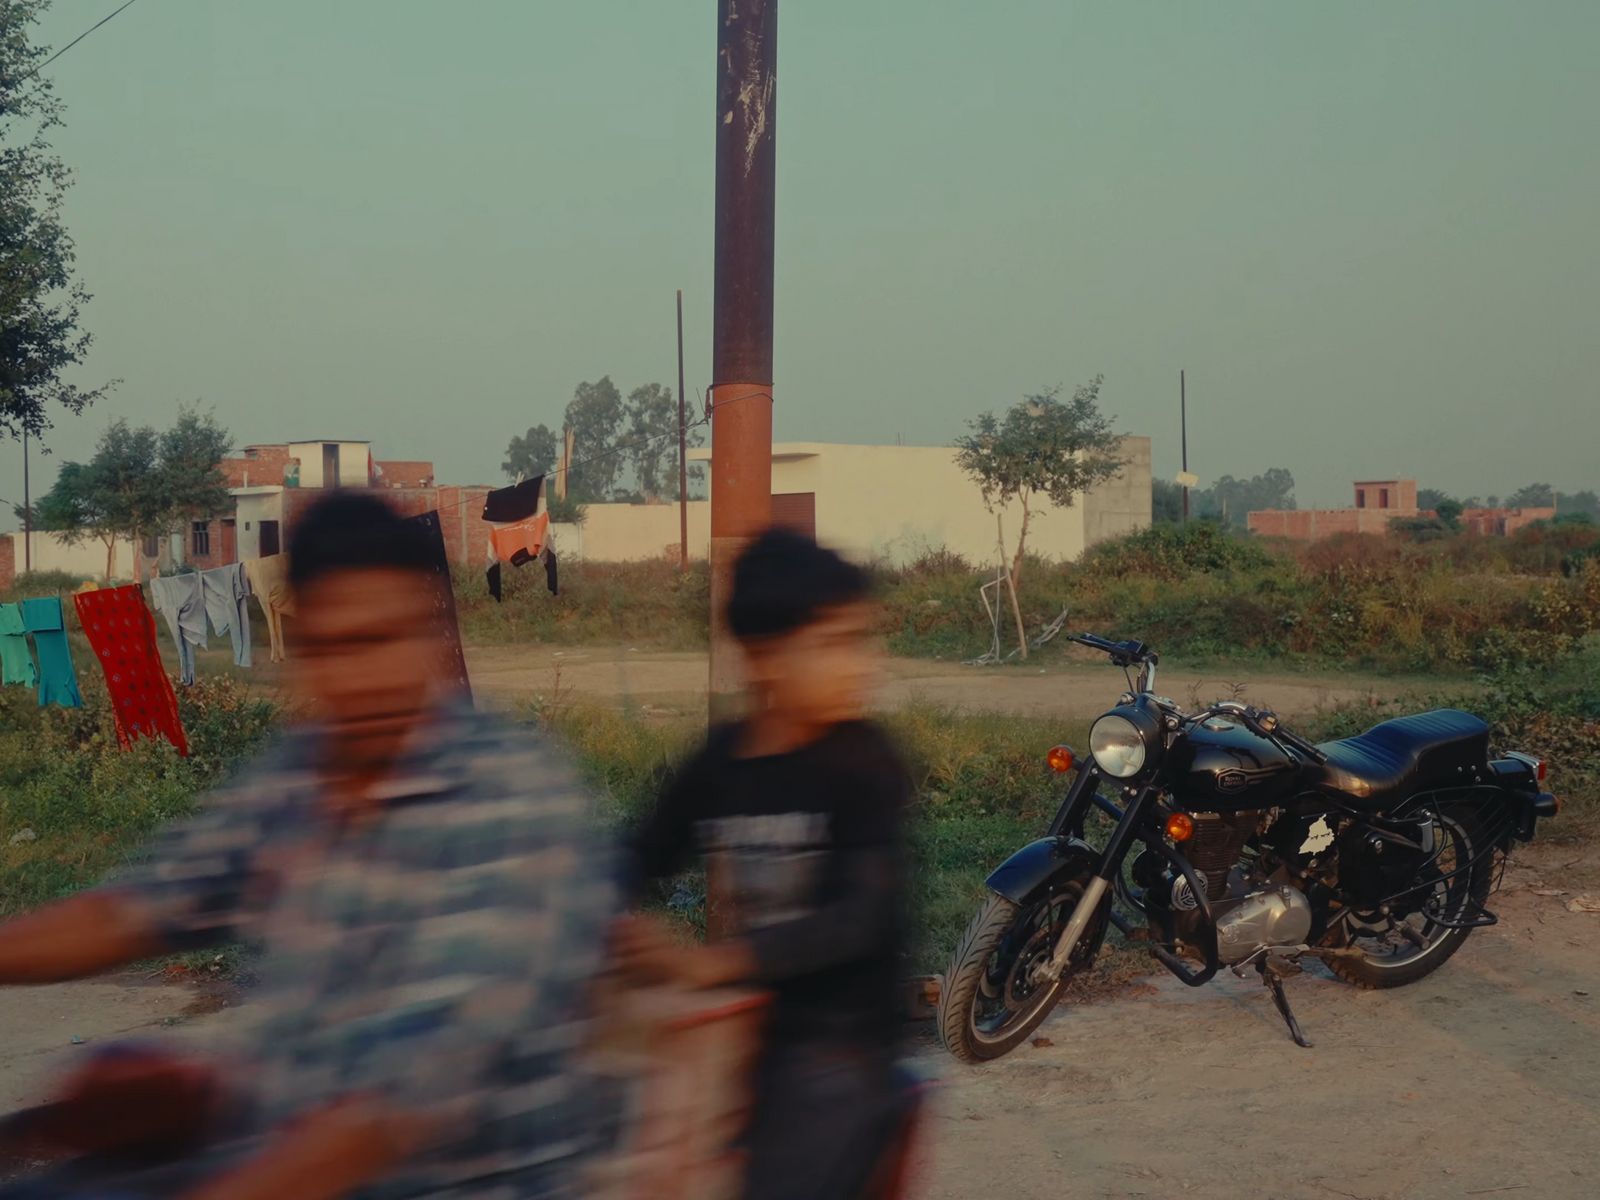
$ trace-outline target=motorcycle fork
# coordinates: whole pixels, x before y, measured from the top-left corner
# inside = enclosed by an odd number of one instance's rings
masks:
[[[1147,785],[1139,791],[1122,811],[1102,854],[1097,872],[1087,883],[1049,959],[1034,969],[1044,979],[1052,982],[1061,976],[1094,916],[1099,910],[1132,844],[1139,835],[1145,816],[1157,793],[1153,786]],[[1081,828],[1098,779],[1090,781],[1079,778],[1052,827],[1052,832],[1059,832],[1056,826]]]

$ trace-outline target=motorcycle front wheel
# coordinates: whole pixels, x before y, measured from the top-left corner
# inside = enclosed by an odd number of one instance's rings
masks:
[[[1068,969],[1054,982],[1035,984],[1028,979],[1034,964],[1049,956],[1081,893],[1081,885],[1074,881],[1025,905],[992,894],[969,925],[952,958],[942,986],[937,1013],[942,1045],[960,1061],[974,1063],[995,1059],[1017,1047],[1033,1033],[1054,1008],[1073,976],[1091,959],[1104,927],[1087,929]]]

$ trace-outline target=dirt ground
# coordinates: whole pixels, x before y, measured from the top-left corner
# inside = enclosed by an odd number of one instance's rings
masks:
[[[468,670],[479,697],[498,704],[536,697],[593,701],[630,706],[653,716],[704,710],[708,673],[706,656],[701,653],[666,653],[615,647],[521,646],[467,646]],[[886,659],[881,701],[889,709],[920,701],[945,706],[1090,720],[1110,707],[1125,686],[1121,673],[1100,659],[1076,661],[1052,657],[1045,667],[1012,666],[980,668],[936,660]],[[1239,694],[1288,716],[1304,715],[1335,704],[1381,696],[1388,698],[1405,691],[1409,682],[1350,674],[1319,676],[1222,668],[1204,672],[1178,669],[1161,673],[1158,689],[1182,703],[1196,705]]]
[[[1039,1033],[1049,1041],[978,1069],[956,1065],[920,1026],[916,1065],[935,1082],[917,1156],[915,1194],[928,1200],[1195,1197],[1201,1200],[1442,1200],[1480,1196],[1572,1200],[1600,1195],[1600,914],[1571,914],[1564,896],[1537,895],[1534,889],[1600,890],[1600,852],[1545,845],[1509,872],[1497,927],[1477,932],[1443,970],[1415,986],[1386,993],[1364,993],[1312,972],[1289,982],[1290,997],[1315,1048],[1302,1051],[1290,1041],[1262,986],[1230,977],[1193,991],[1160,974],[1116,996],[1061,1007]],[[241,1027],[250,1006],[187,1018],[194,991],[127,976],[47,988],[0,990],[0,1112],[27,1102],[86,1049],[120,1037],[175,1037],[202,1047]]]

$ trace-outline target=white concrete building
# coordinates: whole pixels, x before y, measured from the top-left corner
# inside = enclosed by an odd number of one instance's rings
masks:
[[[820,541],[858,559],[904,564],[931,550],[948,549],[978,564],[997,560],[997,516],[986,507],[978,487],[957,465],[953,448],[779,442],[773,446],[772,477],[774,520],[812,533]],[[1058,560],[1074,560],[1090,545],[1149,526],[1151,519],[1150,439],[1132,436],[1124,440],[1125,469],[1120,476],[1078,498],[1071,507],[1035,506],[1027,544],[1031,553]],[[676,555],[679,543],[679,512],[676,504],[640,505],[592,504],[582,528],[558,527],[557,544],[563,554],[600,561],[626,561]],[[689,505],[690,554],[703,559],[709,552],[709,503],[700,500]],[[1013,547],[1021,522],[1021,505],[1013,503],[1001,515],[1008,547]],[[690,461],[708,462],[709,450],[691,450]]]

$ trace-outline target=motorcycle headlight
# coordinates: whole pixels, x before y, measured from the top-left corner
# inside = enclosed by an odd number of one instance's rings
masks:
[[[1102,771],[1115,778],[1130,778],[1142,772],[1151,756],[1152,743],[1159,731],[1145,713],[1134,710],[1122,710],[1108,713],[1097,720],[1091,729],[1090,748],[1096,763]]]

